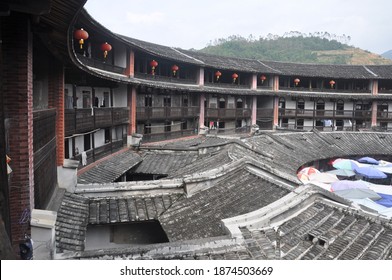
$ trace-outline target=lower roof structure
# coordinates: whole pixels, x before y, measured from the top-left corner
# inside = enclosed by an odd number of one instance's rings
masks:
[[[141,174],[166,174],[165,179],[147,181],[83,183],[80,179],[74,194],[67,193],[60,208],[56,225],[57,235],[57,258],[64,259],[308,259],[392,259],[392,221],[384,216],[358,207],[347,200],[316,186],[302,184],[295,176],[298,168],[315,161],[341,157],[369,155],[388,157],[391,153],[392,134],[372,132],[283,132],[275,131],[241,139],[210,137],[195,138],[141,147],[139,151],[126,150],[127,155],[133,154],[129,171]],[[87,228],[96,225],[118,225],[154,221],[160,224],[169,242],[154,244],[133,244],[119,248],[86,249]]]

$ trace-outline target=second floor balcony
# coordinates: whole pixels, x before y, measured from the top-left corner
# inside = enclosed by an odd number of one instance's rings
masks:
[[[328,110],[314,109],[316,110],[310,109],[293,109],[279,108],[279,117],[289,117],[314,118],[312,117],[319,118],[358,118],[358,119],[362,118],[366,119],[371,118],[372,112],[371,110]]]
[[[206,117],[209,118],[223,119],[250,118],[251,116],[251,109],[241,108],[206,108]]]
[[[119,107],[110,107],[106,108],[85,108],[65,109],[65,135],[69,136],[76,133],[81,133],[89,131],[100,128],[108,127],[125,123],[129,123],[129,108],[125,107],[117,108]]]
[[[151,120],[176,119],[189,118],[193,118],[199,115],[200,110],[198,106],[194,106],[190,107],[137,107],[137,120]]]

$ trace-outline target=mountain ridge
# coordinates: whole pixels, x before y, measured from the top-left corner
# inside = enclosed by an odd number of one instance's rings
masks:
[[[392,60],[370,52],[347,44],[350,40],[350,36],[337,36],[333,34],[326,33],[304,34],[297,32],[290,32],[282,36],[270,35],[264,38],[255,39],[251,35],[247,38],[237,35],[233,35],[226,38],[215,40],[207,46],[197,51],[215,55],[272,61],[325,64],[373,65],[379,65],[392,64]]]

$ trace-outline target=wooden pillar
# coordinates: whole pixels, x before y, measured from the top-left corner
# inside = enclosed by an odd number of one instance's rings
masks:
[[[279,76],[275,75],[273,78],[273,91],[278,91],[279,89]]]
[[[128,135],[132,135],[132,134],[136,133],[136,111],[137,107],[136,93],[136,87],[131,85],[128,85],[128,102],[129,114],[129,118]]]
[[[253,74],[251,80],[251,88],[252,90],[256,90],[257,88],[257,74]]]
[[[280,97],[276,96],[274,97],[273,98],[273,129],[275,129],[279,124],[279,98]]]
[[[255,125],[257,122],[257,96],[253,96],[252,103],[252,108],[251,121],[251,125]]]
[[[371,127],[376,127],[377,125],[377,113],[378,101],[374,100],[372,103],[372,107],[371,120]]]
[[[203,92],[200,96],[199,109],[200,114],[199,115],[199,129],[203,127],[204,127],[205,117],[205,95]]]
[[[378,80],[372,80],[371,83],[371,89],[372,95],[378,95]]]
[[[204,68],[202,67],[200,67],[198,77],[198,85],[204,85]]]
[[[127,52],[127,62],[125,72],[124,74],[128,76],[129,77],[134,77],[135,67],[135,54],[133,50],[131,49],[130,48]]]

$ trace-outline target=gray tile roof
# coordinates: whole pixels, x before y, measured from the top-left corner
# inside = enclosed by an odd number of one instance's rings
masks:
[[[248,251],[253,256],[260,252],[261,259],[273,259],[278,258],[290,260],[298,259],[311,260],[317,259],[322,260],[338,259],[343,260],[365,259],[369,260],[380,259],[392,259],[392,224],[369,218],[353,211],[331,206],[319,201],[314,203],[304,211],[279,226],[279,233],[272,229],[264,230],[254,230],[242,229],[242,231]],[[279,235],[279,240],[280,248],[276,247],[276,241]]]
[[[270,182],[265,179],[255,175],[246,170],[242,169],[227,175],[219,182],[215,185],[205,190],[199,192],[188,198],[184,198],[179,200],[159,218],[160,221],[170,241],[195,239],[218,236],[226,234],[221,225],[221,219],[235,216],[250,212],[263,207],[286,195],[289,191]]]
[[[79,176],[78,177],[78,183],[86,184],[91,183],[107,183],[115,181],[117,179],[127,171],[134,167],[136,165],[142,161],[141,157],[135,152],[129,149],[124,152],[118,153],[103,161],[90,168]]]

